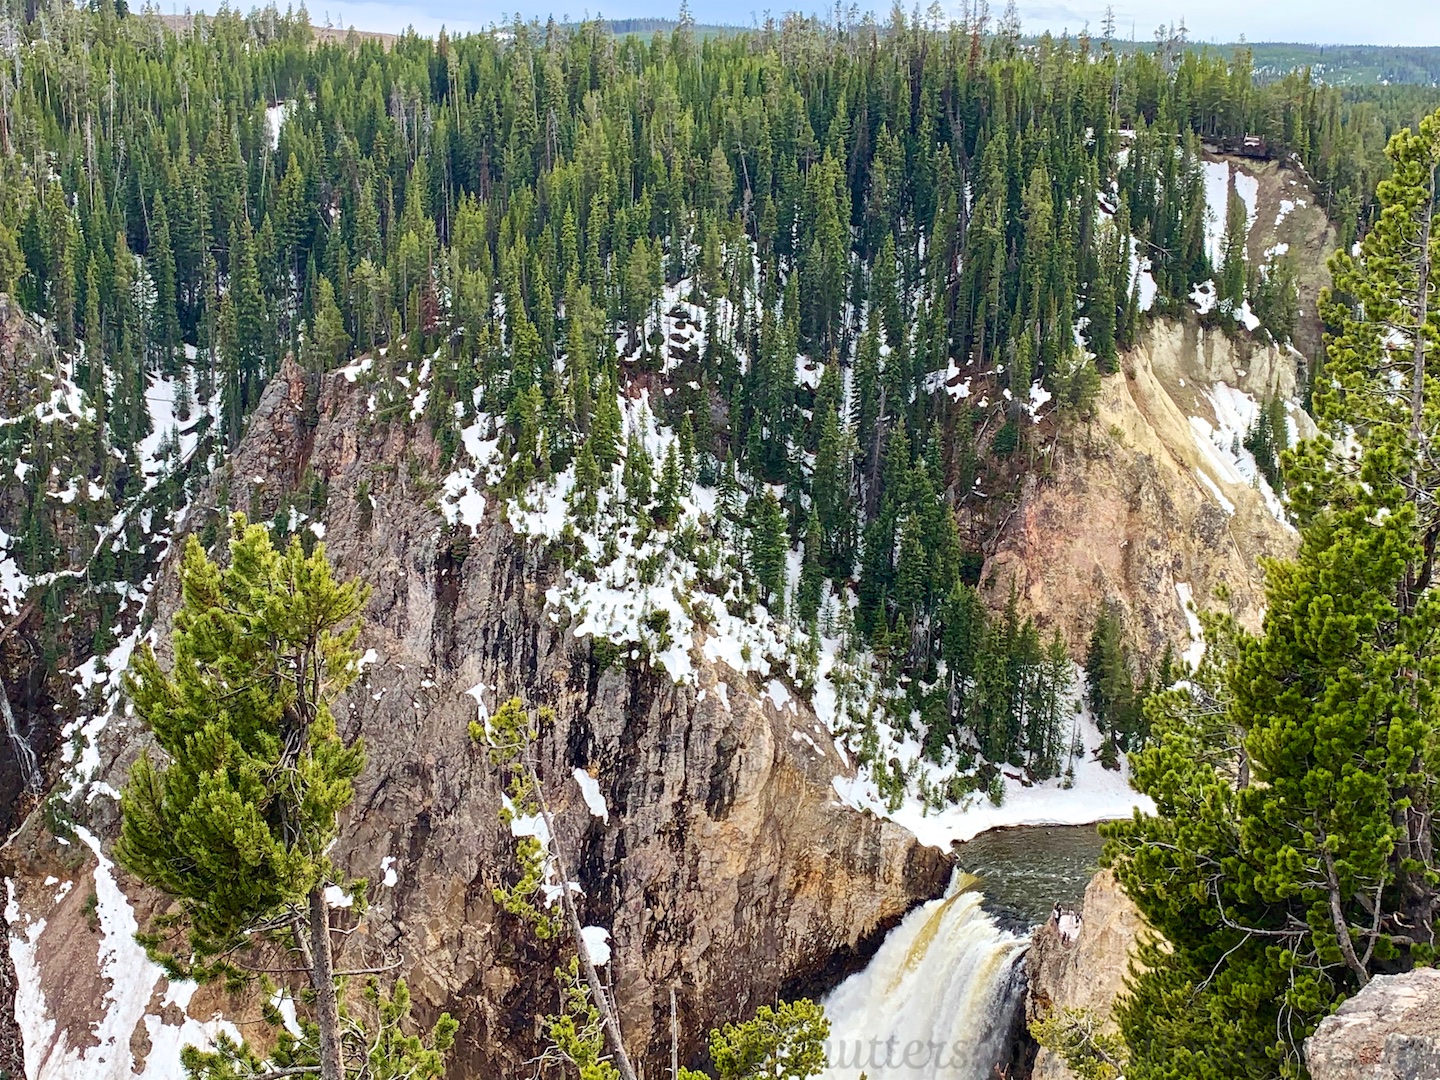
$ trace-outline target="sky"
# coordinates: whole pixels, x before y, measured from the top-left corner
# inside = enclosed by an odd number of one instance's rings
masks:
[[[1158,25],[1184,20],[1192,41],[1231,42],[1243,37],[1250,41],[1293,41],[1326,44],[1440,45],[1440,0],[1113,0],[1118,36],[1151,40]],[[412,24],[421,34],[433,34],[443,25],[454,31],[478,30],[508,20],[517,9],[524,17],[580,18],[596,12],[610,18],[674,16],[679,0],[428,0],[395,0],[343,3],[332,0],[307,0],[312,21],[382,31],[399,31]],[[1097,29],[1104,16],[1107,0],[1016,0],[1025,32]],[[828,10],[831,5],[802,0],[761,5],[757,0],[690,0],[696,21],[746,25],[789,9]],[[992,12],[999,15],[1005,0],[990,0]],[[883,17],[890,3],[870,1]],[[941,0],[958,12],[959,0]],[[915,0],[902,0],[909,9]]]

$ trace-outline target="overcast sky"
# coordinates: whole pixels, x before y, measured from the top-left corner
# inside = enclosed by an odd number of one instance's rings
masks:
[[[1149,40],[1159,24],[1184,20],[1194,41],[1234,42],[1242,35],[1248,40],[1440,46],[1440,0],[1114,0],[1118,36],[1130,37],[1132,24],[1136,38]],[[429,0],[392,2],[340,3],[330,0],[308,0],[312,22],[342,22],[362,29],[396,31],[412,23],[420,33],[435,33],[443,24],[454,30],[475,30],[507,19],[517,10],[525,16],[578,18],[597,11],[607,17],[674,17],[679,0]],[[1016,0],[1026,32],[1079,30],[1088,22],[1093,32],[1101,25],[1107,0]],[[766,7],[752,0],[690,0],[697,21],[747,25],[765,16]],[[812,1],[768,4],[774,13],[797,7],[824,10],[830,6]],[[889,2],[870,2],[883,15],[889,11]],[[1005,0],[990,0],[993,13],[1000,14]],[[947,4],[958,11],[958,1]],[[903,0],[909,9],[915,0]]]

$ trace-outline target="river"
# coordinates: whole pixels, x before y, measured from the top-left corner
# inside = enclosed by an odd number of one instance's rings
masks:
[[[1055,902],[1078,908],[1086,886],[1096,871],[1104,844],[1095,825],[1087,826],[1039,826],[992,830],[955,849],[960,868],[976,876],[989,906],[1017,915],[1032,925],[1047,919]]]

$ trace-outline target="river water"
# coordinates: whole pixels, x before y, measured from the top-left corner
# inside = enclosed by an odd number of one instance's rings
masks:
[[[985,895],[988,904],[1019,916],[1032,925],[1046,920],[1056,900],[1067,907],[1079,907],[1086,886],[1097,869],[1104,843],[1096,826],[1046,826],[999,829],[984,833],[955,850],[960,867],[978,878],[978,887]]]
[[[1092,827],[1030,827],[992,831],[958,848],[959,867],[945,896],[914,909],[887,937],[868,965],[838,986],[824,1002],[831,1024],[827,1080],[919,1080],[991,1080],[1007,1067],[1023,1022],[1025,929],[1045,920],[1057,900],[1068,906],[1079,904],[1104,844]]]

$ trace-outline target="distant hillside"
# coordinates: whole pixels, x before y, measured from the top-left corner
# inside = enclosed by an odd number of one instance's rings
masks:
[[[664,18],[633,18],[627,19],[604,20],[605,24],[617,36],[637,35],[648,36],[658,32],[667,34],[673,31],[677,24],[675,20]],[[740,33],[748,27],[738,25],[706,24],[694,24],[694,32],[701,37]]]
[[[1317,80],[1336,86],[1414,85],[1440,87],[1440,46],[1411,47],[1356,45],[1320,45],[1274,42],[1213,44],[1190,42],[1192,49],[1212,50],[1230,58],[1240,49],[1248,48],[1252,53],[1254,75],[1262,83],[1308,67]],[[603,24],[616,36],[668,34],[678,25],[673,18],[632,18],[603,20]],[[312,25],[316,42],[347,40],[352,33],[359,39],[379,39],[387,49],[396,40],[397,34]],[[736,24],[695,24],[694,32],[702,38],[740,33],[752,27]],[[183,32],[193,26],[193,15],[159,15],[170,29]],[[1154,40],[1115,41],[1116,50],[1127,53],[1154,49]]]
[[[377,40],[388,50],[398,38],[398,33],[379,32],[357,29],[353,27],[336,27],[311,24],[311,30],[316,44],[329,43],[342,43],[353,39],[357,43],[364,40]],[[169,29],[180,34],[192,31],[198,21],[205,21],[208,17],[204,11],[182,14],[172,14],[156,13],[156,17]]]
[[[1261,81],[1268,81],[1308,68],[1316,79],[1335,86],[1415,85],[1440,87],[1440,46],[1323,45],[1279,42],[1209,44],[1191,41],[1190,48],[1214,51],[1230,59],[1242,48],[1251,51],[1254,74]],[[1155,48],[1154,39],[1148,37],[1132,41],[1116,41],[1115,46],[1120,52],[1147,51]]]
[[[1257,77],[1281,76],[1289,72],[1309,67],[1317,78],[1335,85],[1395,84],[1399,83],[1440,86],[1440,47],[1323,46],[1288,43],[1260,43],[1250,45]],[[1232,45],[1221,47],[1232,50],[1241,47]]]

